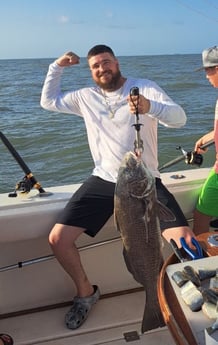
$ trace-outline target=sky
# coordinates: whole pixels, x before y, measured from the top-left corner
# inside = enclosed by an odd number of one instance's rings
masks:
[[[117,56],[177,54],[185,54],[200,53],[204,49],[218,44],[218,0],[109,0],[7,0],[0,0],[0,59],[41,58],[55,58],[68,51],[72,51],[81,57],[85,57],[89,49],[96,44],[105,44],[111,46]]]

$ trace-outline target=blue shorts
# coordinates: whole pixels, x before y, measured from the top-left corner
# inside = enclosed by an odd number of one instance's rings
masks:
[[[218,173],[217,175],[213,168],[209,174],[205,182],[204,183],[200,193],[196,207],[197,210],[202,213],[209,216],[216,217],[218,216]]]
[[[112,216],[114,208],[114,199],[115,183],[109,182],[92,175],[84,183],[74,194],[69,201],[57,220],[57,223],[67,225],[80,227],[86,229],[85,231],[89,236],[94,237],[100,230],[111,216]],[[189,226],[177,202],[174,197],[161,182],[162,179],[156,178],[156,186],[158,199],[172,211],[175,216],[175,221],[171,221],[167,222],[161,221],[160,226],[162,231],[169,228],[184,226]]]

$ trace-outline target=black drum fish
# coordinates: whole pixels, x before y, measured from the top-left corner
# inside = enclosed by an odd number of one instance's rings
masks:
[[[116,227],[120,231],[123,244],[123,255],[127,268],[137,282],[138,282],[144,287],[146,295],[146,300],[144,314],[142,324],[142,333],[143,332],[165,325],[159,305],[157,291],[157,282],[159,273],[163,262],[162,247],[163,247],[159,222],[159,216],[167,220],[174,220],[175,218],[171,211],[166,207],[158,202],[156,195],[156,190],[155,179],[140,157],[132,152],[127,152],[122,162],[118,173],[118,177],[115,190],[114,203],[114,218]]]

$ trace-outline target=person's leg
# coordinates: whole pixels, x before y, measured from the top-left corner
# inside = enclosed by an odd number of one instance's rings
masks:
[[[84,232],[89,236],[94,237],[113,213],[114,199],[114,188],[115,184],[108,182],[94,176],[91,176],[76,192],[66,206],[52,230],[49,236],[49,242],[56,257],[59,262],[72,279],[76,286],[77,294],[74,298],[72,308],[66,313],[65,322],[68,328],[73,329],[80,327],[85,320],[93,304],[96,303],[100,296],[100,292],[97,286],[91,284],[83,267],[81,262],[80,255],[75,243],[78,237]]]
[[[76,239],[84,232],[84,229],[77,227],[69,226],[61,224],[56,224],[53,228],[49,236],[49,242],[51,246],[55,256],[64,269],[70,276],[74,282],[76,286],[77,290],[77,295],[80,297],[90,296],[93,292],[93,287],[89,281],[81,263],[79,252],[75,244]]]
[[[208,232],[210,228],[210,222],[213,216],[218,216],[218,176],[212,168],[200,192],[196,206],[193,215],[193,230],[196,235],[203,233]]]
[[[53,228],[51,232],[49,237],[49,241],[55,256],[61,265],[64,269],[70,276],[75,284],[77,290],[77,294],[73,299],[72,306],[65,316],[65,323],[67,327],[71,329],[75,329],[79,327],[83,324],[87,317],[92,307],[98,300],[100,296],[99,288],[95,285],[91,284],[82,265],[79,252],[76,246],[75,242],[78,237],[84,232],[84,229],[77,227],[69,226],[57,223]]]
[[[193,232],[194,232],[196,236],[206,232],[209,232],[210,226],[210,221],[212,218],[212,217],[202,213],[196,209],[195,208],[193,215]]]
[[[93,292],[93,287],[89,281],[81,262],[79,252],[75,243],[78,237],[84,232],[93,238],[103,226],[112,214],[114,205],[114,192],[115,184],[103,180],[95,176],[90,176],[76,192],[66,205],[63,211],[59,216],[57,222],[53,228],[49,236],[49,242],[55,255],[62,266],[75,283],[77,290],[77,295],[80,297],[90,296]]]

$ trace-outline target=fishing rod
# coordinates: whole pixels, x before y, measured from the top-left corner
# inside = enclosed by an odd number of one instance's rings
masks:
[[[31,171],[24,161],[14,147],[3,133],[0,130],[0,137],[2,141],[8,149],[9,151],[15,159],[24,172],[25,176],[22,181],[21,181],[16,184],[15,191],[8,194],[9,197],[16,197],[17,195],[17,191],[21,191],[21,193],[28,193],[33,187],[37,189],[39,191],[39,195],[42,196],[47,196],[53,194],[49,192],[47,192],[43,189],[41,185],[36,179]]]
[[[200,166],[203,162],[203,156],[195,151],[191,151],[187,152],[180,146],[176,149],[180,149],[182,151],[182,155],[174,159],[163,165],[159,168],[159,171],[161,171],[167,168],[172,166],[181,161],[184,160],[186,164],[196,165]],[[211,140],[201,146],[199,148],[203,150],[214,144],[214,140]]]
[[[16,263],[5,266],[0,267],[0,273],[3,272],[11,270],[23,268],[23,267],[39,263],[53,259],[57,258],[54,256],[56,255],[51,254],[43,256],[39,257],[38,257],[23,261],[16,262]],[[87,248],[95,248],[101,246],[103,242],[99,243],[101,242],[90,245],[85,245],[78,248],[79,251],[81,252],[87,250]],[[112,240],[107,240],[104,242],[103,243],[107,243],[108,241],[112,242],[116,242],[117,240],[116,238]]]
[[[8,265],[9,266],[0,267],[0,272],[2,272],[19,268],[23,268],[23,267],[37,263],[38,263],[52,259],[56,258],[55,257],[54,255],[46,255],[48,256],[44,256],[28,260],[24,261],[21,262],[21,261],[14,264]]]

